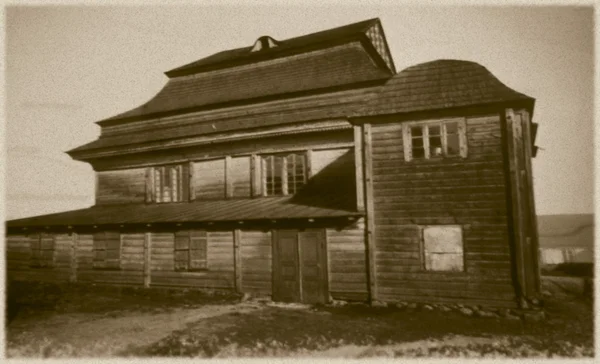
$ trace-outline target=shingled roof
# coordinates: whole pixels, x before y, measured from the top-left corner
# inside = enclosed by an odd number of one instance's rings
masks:
[[[330,44],[336,41],[355,38],[363,34],[369,28],[379,22],[379,18],[374,18],[363,21],[297,37],[287,39],[282,41],[278,41],[278,46],[259,52],[251,52],[252,46],[243,47],[229,50],[222,51],[212,55],[165,72],[166,76],[173,77],[191,73],[194,73],[226,67],[233,65],[252,62],[266,58],[271,59],[284,56],[307,47],[315,47],[324,44]]]
[[[254,52],[248,47],[224,51],[172,70],[165,73],[170,77],[166,85],[152,99],[140,106],[128,111],[98,122],[100,125],[159,116],[172,112],[182,113],[203,107],[217,108],[236,102],[248,103],[277,95],[291,96],[303,92],[320,92],[321,90],[349,86],[371,81],[388,79],[395,72],[380,25],[379,18],[366,21],[282,41],[274,47]],[[366,46],[370,41],[372,46]]]
[[[510,88],[500,81],[482,65],[470,61],[441,59],[408,67],[391,78],[366,102],[362,106],[355,109],[352,116],[362,116],[405,113],[480,105],[513,101],[534,101],[534,99]]]

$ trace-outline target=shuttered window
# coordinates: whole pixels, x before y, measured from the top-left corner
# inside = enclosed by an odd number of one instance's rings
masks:
[[[175,237],[174,266],[176,271],[195,271],[207,269],[207,231],[197,230],[176,231]]]
[[[146,185],[147,191],[147,202],[165,203],[174,202],[180,202],[189,200],[190,182],[190,169],[189,164],[185,164],[169,165],[152,167],[148,168]]]
[[[31,266],[35,268],[48,268],[53,267],[54,263],[55,241],[54,236],[50,234],[43,233],[30,236],[31,260]]]
[[[306,184],[307,177],[306,168],[306,153],[292,153],[290,154],[283,154],[262,156],[262,169],[263,195],[267,196],[288,195],[298,192],[302,186]]]
[[[423,268],[429,271],[439,271],[460,272],[464,271],[464,261],[463,236],[462,227],[457,225],[442,225],[438,226],[425,226],[421,227],[422,237],[422,246]]]
[[[93,265],[95,269],[120,269],[121,247],[121,237],[119,233],[115,232],[100,232],[93,235],[94,256]]]
[[[434,121],[413,122],[403,123],[403,133],[404,153],[405,161],[425,159],[439,159],[447,157],[461,157],[466,158],[467,154],[466,123],[464,118]]]

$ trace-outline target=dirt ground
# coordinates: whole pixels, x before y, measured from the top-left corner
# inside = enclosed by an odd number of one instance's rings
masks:
[[[195,292],[155,290],[121,289],[103,287],[32,285],[16,284],[9,288],[9,305],[6,352],[8,357],[172,357],[284,357],[289,356],[362,358],[371,357],[593,357],[593,306],[590,298],[564,295],[548,297],[545,303],[546,320],[539,322],[500,318],[466,317],[457,312],[430,311],[406,308],[374,308],[361,304],[353,304],[340,307],[314,307],[297,304],[281,304],[264,301],[240,302],[239,297]]]

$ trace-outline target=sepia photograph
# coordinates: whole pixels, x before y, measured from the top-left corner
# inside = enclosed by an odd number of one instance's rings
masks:
[[[5,146],[0,165],[3,172],[5,355],[6,359],[240,358],[328,360],[334,359],[423,358],[594,358],[594,206],[594,79],[594,4],[490,3],[340,2],[324,1],[288,2],[271,0],[257,3],[190,1],[167,5],[154,2],[13,3],[4,6],[5,121],[0,128]]]

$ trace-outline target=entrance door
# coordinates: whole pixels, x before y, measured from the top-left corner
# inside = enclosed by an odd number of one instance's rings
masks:
[[[325,303],[328,297],[327,272],[325,237],[325,231],[321,229],[308,229],[303,231],[291,230],[279,230],[275,232],[273,242],[274,246],[273,263],[274,274],[273,279],[273,299],[276,301],[314,303]]]

